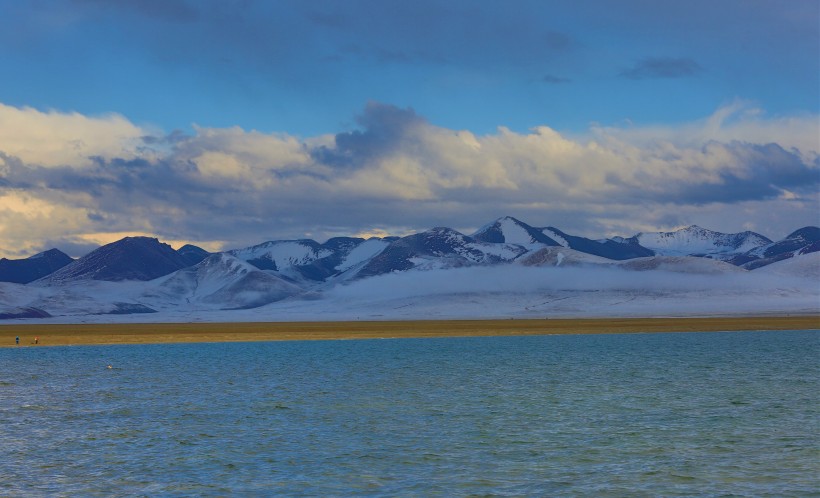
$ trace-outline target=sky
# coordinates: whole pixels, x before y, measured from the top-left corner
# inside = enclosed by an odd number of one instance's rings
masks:
[[[598,238],[680,228],[693,224],[728,233],[753,230],[776,240],[805,225],[820,225],[820,4],[815,0],[737,0],[670,2],[647,0],[507,1],[413,0],[288,1],[222,0],[0,0],[0,256],[19,259],[55,246],[75,257],[127,235],[151,235],[176,247],[189,242],[211,250],[245,247],[268,240],[408,234],[443,225],[468,233],[501,216],[513,216],[533,226],[554,226],[570,234]]]

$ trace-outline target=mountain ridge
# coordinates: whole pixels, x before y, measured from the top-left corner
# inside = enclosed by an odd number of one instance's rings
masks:
[[[322,243],[309,239],[270,241],[240,249],[211,253],[190,244],[176,250],[152,237],[128,237],[99,248],[30,283],[0,282],[0,320],[176,320],[180,316],[192,321],[230,311],[223,319],[229,322],[237,316],[257,316],[264,320],[312,319],[329,316],[356,320],[361,313],[368,317],[507,316],[532,317],[532,313],[597,315],[616,314],[723,313],[738,309],[758,312],[817,313],[820,294],[814,275],[820,274],[820,228],[802,227],[777,242],[750,231],[727,235],[693,225],[673,232],[644,232],[629,238],[616,237],[595,240],[569,234],[553,226],[536,227],[511,217],[502,217],[469,235],[447,227],[438,227],[401,237],[334,237]],[[47,251],[29,259],[36,262],[60,254]],[[242,315],[252,310],[259,315]]]

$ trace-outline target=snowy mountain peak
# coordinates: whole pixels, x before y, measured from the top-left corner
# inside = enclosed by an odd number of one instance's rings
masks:
[[[658,255],[673,256],[695,255],[719,259],[728,259],[758,247],[771,243],[772,241],[762,235],[749,231],[732,234],[727,234],[705,229],[696,225],[692,225],[685,228],[670,232],[639,233],[633,239],[642,246],[653,251]]]
[[[229,251],[230,254],[248,262],[260,269],[291,273],[294,267],[307,265],[317,260],[332,254],[329,250],[323,249],[318,242],[308,239],[271,241],[243,249]]]
[[[526,224],[515,218],[510,216],[505,216],[494,221],[482,227],[472,235],[472,238],[478,241],[489,243],[501,243],[516,244],[524,246],[530,246],[536,244],[541,244],[549,246],[558,246],[562,244],[546,235],[543,231]]]
[[[820,251],[820,228],[810,226],[796,230],[783,239],[779,241],[756,247],[729,260],[732,263],[747,269],[754,269],[796,256]]]
[[[429,270],[484,264],[490,264],[511,261],[527,251],[523,247],[513,244],[485,242],[445,227],[438,227],[420,233],[404,237],[392,243],[363,266],[356,275],[359,278],[412,269]]]
[[[266,242],[249,248],[213,254],[191,245],[176,250],[152,237],[129,237],[102,247],[75,261],[58,251],[48,251],[24,260],[0,260],[0,318],[69,317],[154,312],[198,320],[203,313],[219,310],[261,308],[257,317],[268,319],[279,309],[278,319],[289,318],[291,310],[311,310],[310,319],[334,304],[358,319],[359,310],[374,310],[369,316],[410,312],[418,300],[449,308],[448,300],[467,295],[482,313],[497,314],[497,299],[521,307],[523,313],[576,309],[580,313],[610,313],[613,305],[629,315],[640,298],[654,311],[658,299],[667,299],[671,310],[678,310],[688,296],[707,307],[701,309],[724,313],[734,296],[747,296],[749,286],[737,278],[754,284],[788,271],[795,280],[762,289],[748,301],[757,313],[761,302],[793,295],[792,311],[817,313],[817,255],[820,251],[820,227],[805,227],[774,243],[754,232],[723,234],[694,225],[671,232],[643,233],[633,237],[595,240],[569,234],[554,227],[535,228],[508,215],[485,226],[472,237],[443,226],[404,237],[373,238],[335,237],[322,244],[309,239]],[[3,271],[11,266],[36,265],[58,258],[69,264],[32,284],[2,282]],[[395,292],[408,293],[412,300],[395,300]],[[693,285],[694,278],[710,278],[707,285]],[[345,296],[364,295],[357,304]],[[754,273],[766,266],[774,266],[769,272]],[[658,292],[647,291],[644,284],[657,288]],[[715,302],[728,295],[729,301]],[[190,258],[204,258],[193,264]],[[434,316],[422,311],[418,316]]]

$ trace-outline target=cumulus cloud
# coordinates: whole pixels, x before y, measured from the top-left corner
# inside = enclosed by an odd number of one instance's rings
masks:
[[[28,163],[46,166],[59,166],[63,165],[80,166],[90,165],[93,156],[116,157],[135,157],[141,137],[148,133],[120,115],[112,114],[96,117],[85,116],[78,113],[65,113],[54,111],[42,111],[27,107],[20,108],[0,103],[0,151],[8,155],[17,157]]]
[[[326,237],[379,231],[398,234],[444,225],[468,231],[501,215],[513,215],[535,225],[554,225],[570,233],[596,237],[672,228],[676,225],[697,223],[723,232],[754,228],[773,238],[816,221],[820,167],[816,137],[820,132],[817,116],[768,117],[747,104],[733,103],[700,120],[678,126],[594,128],[583,136],[570,136],[544,125],[523,133],[502,128],[485,135],[437,126],[411,110],[371,102],[356,120],[357,128],[334,135],[302,138],[282,133],[263,133],[237,128],[194,128],[191,135],[175,131],[166,135],[138,127],[119,116],[97,118],[0,106],[1,128],[20,140],[10,140],[0,132],[0,249],[7,255],[28,255],[63,240],[70,245],[100,239],[100,234],[149,233],[166,240],[232,248],[277,238]],[[83,141],[79,149],[65,148],[72,139]]]

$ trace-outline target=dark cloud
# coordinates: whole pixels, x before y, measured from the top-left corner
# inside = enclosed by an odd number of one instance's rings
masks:
[[[335,147],[320,146],[311,151],[311,156],[316,160],[321,163],[333,166],[350,167],[360,167],[375,159],[398,149],[401,143],[413,139],[408,136],[408,131],[417,126],[425,124],[426,120],[418,115],[411,109],[402,109],[398,107],[381,103],[371,102],[366,107],[364,111],[355,121],[364,129],[341,133],[335,135]]]
[[[695,61],[690,58],[658,57],[649,57],[641,60],[632,67],[621,72],[621,76],[626,78],[635,80],[661,78],[681,78],[693,76],[703,71],[702,67]]]
[[[74,258],[78,258],[83,256],[98,248],[99,245],[89,241],[74,237],[47,239],[34,248],[33,253],[35,254],[56,248]]]
[[[734,204],[746,201],[763,201],[780,197],[784,190],[809,194],[817,191],[820,186],[820,169],[817,164],[813,166],[805,164],[795,152],[788,151],[776,144],[752,144],[737,142],[726,144],[712,143],[705,147],[705,154],[718,153],[725,155],[738,163],[740,167],[733,167],[729,165],[718,173],[720,181],[711,183],[704,182],[685,185],[671,185],[654,195],[654,200],[668,200],[679,204],[698,205],[713,203]]]

